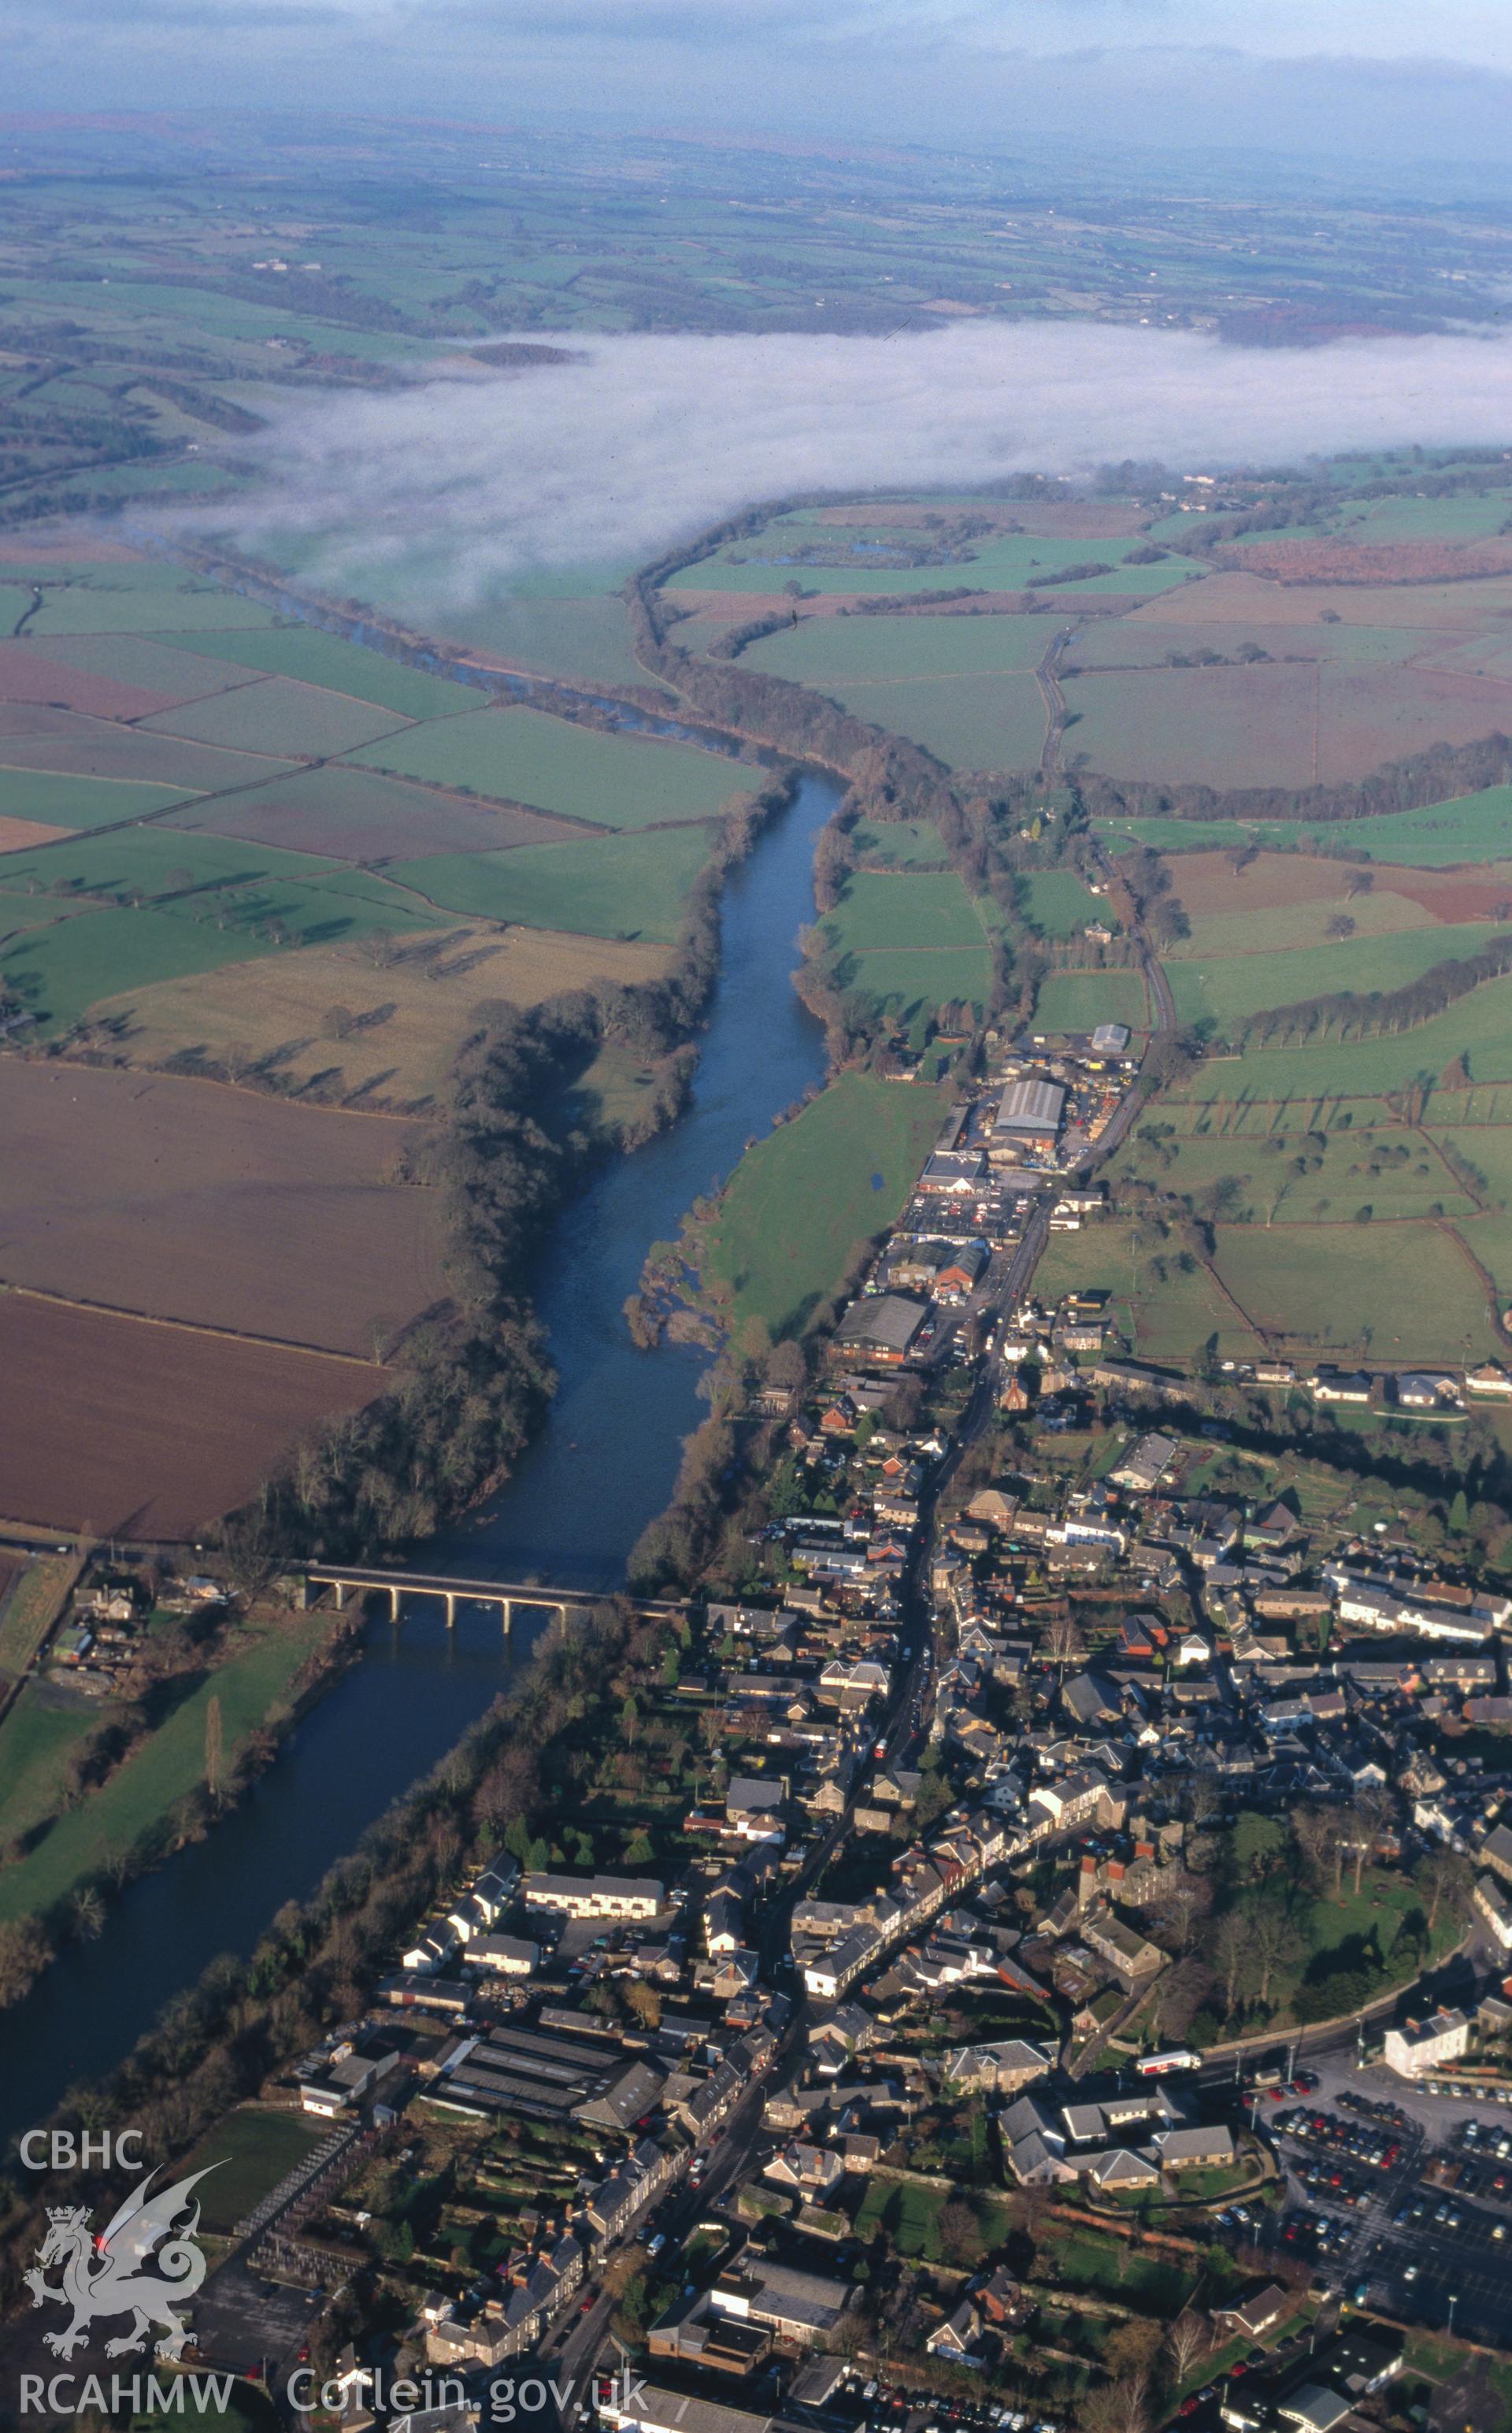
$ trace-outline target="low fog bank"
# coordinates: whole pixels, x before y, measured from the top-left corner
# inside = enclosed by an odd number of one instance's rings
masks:
[[[464,607],[505,592],[541,569],[643,561],[719,518],[763,500],[814,490],[971,486],[1026,470],[1086,480],[1110,462],[1161,460],[1179,473],[1283,463],[1358,446],[1512,444],[1512,337],[1445,336],[1350,340],[1322,348],[1240,352],[1201,334],[1140,328],[976,322],[886,340],[828,335],[572,337],[575,361],[492,381],[443,371],[392,395],[327,395],[288,409],[258,443],[266,476],[260,492],[213,522],[252,549],[279,535],[329,535],[305,570],[329,587],[348,588],[386,572],[396,605]]]

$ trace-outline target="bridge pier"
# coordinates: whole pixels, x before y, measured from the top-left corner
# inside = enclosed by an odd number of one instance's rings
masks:
[[[391,1624],[397,1625],[401,1618],[400,1605],[401,1591],[397,1586],[391,1586],[388,1590]]]
[[[501,1613],[503,1634],[507,1640],[512,1634],[512,1600],[506,1596],[500,1600],[500,1609]]]
[[[333,1583],[336,1608],[338,1612],[344,1610],[348,1591],[345,1583],[338,1580]]]
[[[444,1592],[446,1614],[446,1624],[449,1630],[452,1630],[455,1626],[457,1599],[455,1593],[450,1591]]]

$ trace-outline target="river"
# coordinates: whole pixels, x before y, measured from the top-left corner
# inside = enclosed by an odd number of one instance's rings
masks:
[[[540,1576],[581,1588],[617,1585],[638,1532],[668,1503],[684,1438],[706,1412],[696,1389],[706,1357],[687,1346],[637,1353],[620,1314],[652,1241],[674,1234],[690,1202],[729,1172],[746,1143],[824,1072],[823,1033],[790,987],[798,928],[813,917],[812,844],[841,791],[833,780],[810,774],[728,881],[722,907],[722,961],[689,1110],[675,1127],[629,1157],[609,1162],[560,1218],[534,1285],[560,1382],[546,1425],[507,1487],[484,1513],[420,1553],[434,1568],[497,1577]],[[450,1747],[529,1650],[544,1620],[518,1621],[512,1643],[481,1610],[464,1613],[450,1635],[434,1600],[419,1603],[396,1629],[384,1619],[368,1625],[364,1656],[301,1720],[245,1802],[208,1837],[129,1887],[94,1941],[70,1947],[0,2030],[0,2144],[47,2116],[70,2085],[108,2071],[172,1998],[221,1953],[246,1954],[280,1904],[303,1896],[399,1793]]]

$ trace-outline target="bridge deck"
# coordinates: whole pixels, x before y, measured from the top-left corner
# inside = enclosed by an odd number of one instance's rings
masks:
[[[305,1566],[305,1575],[312,1584],[359,1591],[370,1590],[391,1592],[436,1595],[485,1603],[512,1602],[547,1607],[591,1606],[621,1592],[581,1589],[546,1584],[317,1563]],[[641,1614],[673,1616],[686,1610],[681,1600],[634,1599],[630,1600]]]

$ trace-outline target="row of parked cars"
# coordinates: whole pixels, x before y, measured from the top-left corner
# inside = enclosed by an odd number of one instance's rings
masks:
[[[1305,2252],[1321,2257],[1341,2254],[1356,2235],[1356,2225],[1338,2217],[1322,2213],[1313,2214],[1300,2209],[1287,2212],[1282,2219],[1281,2231],[1283,2239]]]
[[[1291,2114],[1277,2116],[1274,2127],[1298,2142],[1328,2150],[1333,2155],[1380,2169],[1389,2169],[1401,2159],[1402,2142],[1387,2130],[1353,2126],[1331,2113],[1310,2113],[1300,2108]]]

